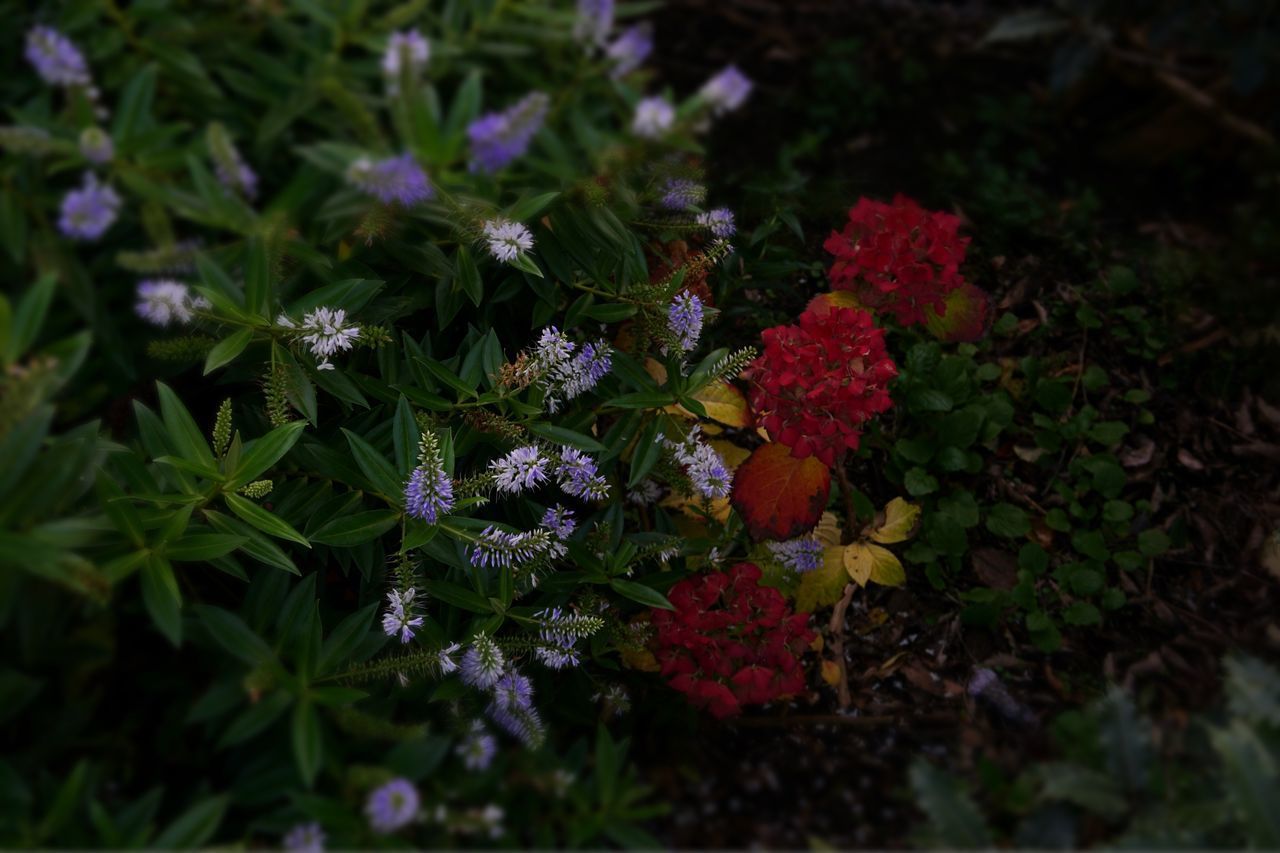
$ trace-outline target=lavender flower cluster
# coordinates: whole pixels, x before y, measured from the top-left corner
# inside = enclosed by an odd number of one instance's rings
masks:
[[[136,288],[137,299],[135,310],[139,317],[155,325],[164,327],[173,323],[184,324],[189,323],[194,319],[196,310],[208,310],[212,306],[205,297],[194,294],[189,286],[179,281],[167,279],[141,281]]]
[[[677,295],[668,309],[668,331],[675,339],[681,351],[687,353],[696,348],[703,326],[703,305],[698,296],[688,291]]]
[[[489,693],[491,699],[485,713],[499,727],[531,748],[536,748],[546,735],[543,723],[533,703],[533,690],[531,682],[508,663],[497,643],[484,633],[476,635],[463,657],[460,674],[463,682],[469,686]]]
[[[318,362],[317,370],[334,370],[330,359],[340,351],[349,351],[360,336],[360,327],[348,322],[345,309],[334,309],[326,307],[319,307],[305,314],[301,323],[296,323],[284,313],[276,318],[276,326],[292,331],[300,340],[308,345],[311,352]]]
[[[510,263],[533,248],[534,242],[531,232],[522,224],[499,218],[487,221],[482,225],[482,230],[492,256],[497,260],[504,263]]]
[[[117,219],[123,201],[112,187],[100,183],[93,173],[85,172],[81,188],[67,192],[62,202],[58,225],[61,232],[72,239],[90,241],[98,240]]]
[[[389,38],[382,58],[381,65],[386,82],[388,94],[394,97],[398,95],[402,78],[407,74],[412,78],[418,77],[423,71],[428,63],[430,52],[428,42],[416,28],[406,31],[393,33]]]
[[[805,573],[822,567],[824,559],[822,543],[815,537],[807,536],[780,542],[769,542],[767,546],[773,558],[789,570],[796,573]]]
[[[530,367],[536,382],[544,389],[548,411],[555,413],[562,401],[568,401],[593,388],[612,368],[611,350],[604,340],[583,344],[580,348],[553,325],[543,330],[532,354]]]
[[[398,204],[404,207],[410,207],[433,198],[434,192],[425,172],[410,153],[403,154],[375,161],[366,157],[355,160],[347,170],[347,180],[355,187],[386,205]]]
[[[403,592],[394,589],[388,593],[388,607],[383,616],[382,623],[384,633],[392,637],[399,636],[401,644],[407,644],[415,635],[413,629],[421,626],[425,618],[415,612],[414,605],[416,590],[412,587]]]
[[[695,491],[707,499],[727,498],[732,484],[732,474],[721,455],[708,443],[703,440],[700,428],[695,425],[683,441],[672,441],[660,436],[659,438],[671,453],[673,458],[683,469]]]
[[[419,463],[411,474],[405,488],[405,502],[407,514],[425,521],[429,524],[435,524],[441,516],[451,511],[454,505],[453,483],[445,470],[437,439],[431,431],[421,433],[419,448]]]
[[[510,163],[525,154],[533,138],[541,128],[550,106],[550,98],[546,93],[534,91],[528,94],[506,110],[485,114],[470,124],[467,133],[471,148],[470,171],[490,174],[498,172]]]

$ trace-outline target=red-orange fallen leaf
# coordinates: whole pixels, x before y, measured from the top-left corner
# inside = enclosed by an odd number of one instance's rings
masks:
[[[985,335],[989,324],[990,298],[986,292],[972,284],[966,283],[947,295],[945,315],[938,315],[932,307],[926,309],[926,327],[939,340],[953,343],[977,341]]]
[[[831,476],[829,468],[813,456],[802,459],[794,459],[789,448],[780,444],[766,444],[756,449],[736,472],[731,496],[732,504],[743,519],[749,534],[754,540],[768,539],[783,540],[793,538],[811,530],[817,525],[826,506],[829,493]]]

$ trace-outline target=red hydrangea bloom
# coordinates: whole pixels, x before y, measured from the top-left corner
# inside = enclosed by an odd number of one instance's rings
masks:
[[[898,194],[889,204],[862,197],[850,211],[849,221],[841,232],[832,232],[823,247],[836,257],[829,274],[833,289],[854,291],[860,302],[869,308],[890,312],[903,326],[926,322],[926,308],[932,307],[940,316],[946,312],[945,297],[964,283],[959,268],[964,259],[969,238],[958,236],[959,218],[951,214],[924,210],[916,201]]]
[[[773,327],[762,332],[764,350],[746,372],[751,382],[750,403],[758,424],[766,428],[772,439],[790,447],[794,458],[815,455],[828,466],[847,451],[858,447],[863,422],[892,406],[887,384],[898,374],[896,366],[886,353],[883,330],[876,328],[869,312],[845,307],[809,309],[799,316],[799,324]]]
[[[758,586],[762,571],[752,563],[739,563],[725,572],[713,572],[681,581],[670,590],[669,598],[675,610],[653,610],[652,621],[657,630],[655,656],[673,688],[685,693],[691,703],[721,718],[739,713],[743,705],[764,703],[802,691],[806,681],[798,659],[815,635],[807,626],[808,614],[793,614],[779,590]]]

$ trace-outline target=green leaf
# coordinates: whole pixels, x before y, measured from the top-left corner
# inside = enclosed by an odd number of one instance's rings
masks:
[[[636,582],[618,578],[612,578],[609,585],[617,592],[627,598],[649,607],[670,610],[675,609],[667,598],[652,587]]]
[[[202,562],[226,555],[248,541],[246,537],[236,535],[235,534],[192,534],[166,546],[164,552],[166,557],[174,561]]]
[[[185,850],[203,847],[214,835],[220,825],[228,803],[228,796],[223,795],[204,799],[190,808],[180,816],[147,845],[154,849],[177,850]]]
[[[165,430],[174,448],[184,459],[208,469],[216,470],[216,464],[212,451],[203,434],[186,408],[174,392],[167,385],[157,382],[157,388]]]
[[[321,649],[316,670],[318,674],[324,674],[348,663],[350,657],[369,633],[374,616],[380,608],[380,602],[375,602],[344,618],[325,639]]]
[[[10,363],[15,361],[33,345],[44,323],[50,305],[56,290],[57,280],[55,274],[49,273],[40,277],[33,286],[24,293],[13,314],[11,329],[5,360]]]
[[[474,397],[478,396],[474,388],[466,383],[445,365],[433,359],[425,357],[418,357],[413,360],[424,366],[434,377],[452,388],[464,397]]]
[[[628,489],[633,488],[649,474],[653,469],[661,457],[662,447],[657,438],[660,422],[656,419],[652,419],[641,433],[637,441],[631,462],[630,474],[627,485]]]
[[[402,394],[398,401],[393,424],[393,443],[397,470],[402,479],[407,478],[416,465],[421,433],[408,400]]]
[[[1114,446],[1120,443],[1129,430],[1126,424],[1116,421],[1108,421],[1095,424],[1089,430],[1089,437],[1095,441],[1107,446]]]
[[[589,306],[583,313],[588,317],[606,323],[620,322],[633,316],[637,313],[637,306],[629,303],[605,303]]]
[[[986,524],[987,529],[995,535],[1010,538],[1019,538],[1027,535],[1030,530],[1030,523],[1025,511],[1014,505],[1007,503],[1000,503],[991,507],[988,513]]]
[[[508,209],[506,217],[517,222],[527,222],[537,216],[557,198],[562,194],[559,192],[548,192],[535,196],[521,199]]]
[[[171,565],[164,557],[154,553],[149,556],[140,573],[144,606],[156,626],[175,647],[181,645],[182,637],[181,597]]]
[[[229,490],[234,490],[256,479],[282,458],[296,443],[306,426],[306,421],[294,421],[273,429],[269,433],[253,442],[242,455],[239,463],[231,474],[225,486]]]
[[[660,409],[675,403],[674,395],[662,392],[635,392],[621,395],[608,401],[605,405],[625,409]]]
[[[1225,691],[1231,713],[1258,725],[1280,726],[1280,673],[1263,661],[1243,654],[1232,654],[1225,659],[1226,676]]]
[[[1211,730],[1210,739],[1223,764],[1223,782],[1227,797],[1227,808],[1243,823],[1252,846],[1268,849],[1280,848],[1280,810],[1277,806],[1277,792],[1280,787],[1275,758],[1252,728],[1244,720],[1233,720],[1229,726]]]
[[[99,468],[96,477],[97,493],[102,507],[117,528],[136,549],[144,546],[143,526],[139,513],[114,480]]]
[[[335,518],[313,532],[310,538],[312,542],[333,547],[352,547],[374,539],[394,527],[401,515],[397,512],[392,510],[373,510]]]
[[[474,305],[479,306],[483,298],[484,293],[483,284],[474,260],[467,246],[459,246],[455,258],[455,280]]]
[[[262,238],[255,236],[249,238],[246,244],[245,277],[245,297],[247,310],[262,317],[267,314],[271,296],[270,263],[268,248]]]
[[[1158,556],[1166,552],[1171,544],[1168,536],[1162,529],[1153,528],[1140,533],[1137,538],[1138,549],[1144,556],[1151,557]]]
[[[239,309],[239,305],[243,304],[243,295],[239,287],[219,265],[206,255],[202,253],[196,257],[196,266],[200,279],[206,290],[219,295],[225,300],[229,300],[234,314],[246,318],[248,317]],[[219,307],[216,301],[214,307]]]
[[[269,727],[280,717],[293,701],[293,696],[287,691],[276,691],[246,709],[226,728],[217,745],[222,748],[244,742],[256,736]]]
[[[423,587],[429,595],[451,605],[479,614],[493,614],[493,608],[487,599],[477,593],[460,586],[444,581],[427,579],[423,581]]]
[[[558,426],[541,423],[530,423],[526,425],[530,432],[559,444],[590,452],[605,452],[606,448],[595,439],[577,432]]]
[[[916,467],[907,471],[904,477],[904,485],[911,496],[922,496],[938,490],[939,486],[937,479],[921,468]]]
[[[204,510],[205,518],[213,527],[223,532],[246,536],[247,540],[240,548],[241,552],[266,565],[281,569],[292,574],[299,575],[299,570],[287,553],[252,527],[234,519],[211,510]]]
[[[1138,792],[1147,788],[1152,756],[1151,734],[1148,726],[1139,719],[1132,700],[1120,687],[1112,686],[1105,697],[1095,705],[1099,726],[1099,742],[1102,747],[1108,771],[1127,791]]]
[[[1077,601],[1064,610],[1062,615],[1065,624],[1076,626],[1089,626],[1101,624],[1101,614],[1096,606],[1087,602]]]
[[[374,490],[386,498],[398,501],[402,501],[404,480],[398,475],[393,467],[381,453],[370,445],[359,435],[343,427],[342,431],[346,438],[356,462]]]
[[[207,354],[202,374],[207,375],[213,371],[229,363],[239,356],[253,339],[254,331],[250,328],[245,328],[225,338],[213,347]]]
[[[928,818],[931,837],[930,845],[958,849],[979,849],[992,847],[990,833],[982,816],[971,798],[956,780],[936,768],[921,756],[913,762],[909,771],[910,782],[919,806]]]
[[[1090,812],[1106,817],[1118,817],[1127,811],[1127,804],[1116,782],[1108,775],[1084,766],[1063,762],[1055,762],[1037,766],[1036,773],[1041,783],[1041,797],[1046,800],[1067,802],[1077,805]]]
[[[292,742],[295,761],[306,788],[310,789],[313,785],[321,765],[323,744],[319,718],[314,706],[310,702],[300,701],[295,706],[292,724]]]
[[[128,148],[136,135],[150,123],[150,115],[157,82],[157,69],[154,63],[149,63],[133,73],[128,83],[124,86],[115,112],[111,135],[116,144],[124,150]]]
[[[201,605],[194,609],[212,637],[227,651],[252,667],[275,661],[275,654],[267,643],[260,637],[237,615],[221,608],[205,605]]]
[[[509,266],[522,271],[539,278],[545,278],[544,274],[538,264],[530,255],[524,253],[520,253],[509,262]]]
[[[223,497],[229,509],[243,520],[259,530],[272,536],[296,542],[309,548],[310,544],[308,540],[282,519],[263,508],[236,494],[225,493]]]

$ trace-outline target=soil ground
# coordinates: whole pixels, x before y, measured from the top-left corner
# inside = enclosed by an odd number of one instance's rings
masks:
[[[653,830],[676,847],[904,847],[919,820],[906,785],[906,768],[921,753],[962,777],[980,766],[1009,773],[1053,753],[1047,725],[1059,713],[1085,704],[1107,681],[1125,685],[1161,724],[1177,727],[1218,696],[1221,658],[1235,648],[1276,660],[1280,633],[1274,622],[1280,583],[1262,564],[1261,549],[1280,519],[1280,409],[1257,360],[1275,356],[1254,332],[1274,321],[1277,269],[1273,251],[1247,259],[1244,296],[1216,286],[1209,275],[1190,274],[1163,351],[1142,358],[1106,334],[1064,326],[1047,336],[1013,335],[997,342],[991,357],[1061,356],[1102,365],[1120,386],[1153,388],[1154,424],[1120,450],[1133,498],[1151,500],[1152,514],[1187,528],[1186,545],[1157,560],[1147,577],[1124,577],[1129,604],[1098,629],[1070,632],[1061,651],[1042,654],[1019,632],[965,626],[954,591],[938,592],[917,572],[903,589],[874,588],[857,593],[843,618],[821,627],[843,638],[852,704],[841,710],[833,690],[817,682],[808,696],[722,724],[692,716],[687,738],[659,712],[635,744],[647,778],[675,807]],[[1051,93],[1043,45],[981,45],[998,12],[991,4],[949,4],[676,0],[658,16],[659,81],[686,91],[730,60],[759,82],[752,106],[711,138],[712,194],[749,184],[760,163],[780,164],[817,122],[827,122],[811,146],[790,161],[809,178],[802,215],[810,257],[822,260],[821,240],[859,194],[885,198],[898,191],[965,215],[974,238],[968,271],[1029,333],[1055,300],[1072,300],[1073,285],[1105,263],[1144,264],[1155,250],[1193,257],[1237,252],[1239,215],[1257,209],[1258,152],[1235,132],[1129,68],[1100,68]],[[938,154],[945,149],[1008,169],[1008,206],[1031,194],[1059,206],[1062,224],[1011,225],[988,218],[973,174],[952,185],[939,180]],[[1042,484],[1008,447],[1001,447],[973,488],[992,499],[1034,500]],[[990,584],[1012,569],[998,543],[975,543],[971,567]],[[997,668],[1009,701],[974,701],[965,688],[978,667]],[[792,292],[769,290],[779,312],[794,314],[821,284],[796,277]],[[1102,201],[1083,229],[1066,223],[1092,193]],[[742,191],[740,221],[761,199]],[[1171,370],[1178,379],[1173,389],[1155,380]]]

